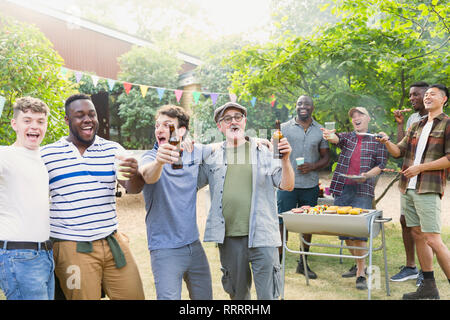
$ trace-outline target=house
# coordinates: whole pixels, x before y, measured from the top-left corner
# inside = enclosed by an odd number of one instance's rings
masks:
[[[133,46],[154,47],[154,43],[95,23],[39,4],[35,1],[13,0],[0,0],[0,12],[22,22],[33,24],[53,43],[54,48],[65,61],[65,65],[68,69],[95,73],[98,77],[117,79],[120,69],[117,58],[129,51]],[[179,88],[186,91],[199,90],[200,86],[195,79],[193,70],[202,63],[200,59],[182,52],[178,52],[177,57],[184,62],[180,71]],[[99,116],[100,128],[98,134],[109,139],[109,116],[108,99],[104,96],[93,97]],[[180,102],[183,107],[188,110],[192,97],[187,94],[182,97]]]

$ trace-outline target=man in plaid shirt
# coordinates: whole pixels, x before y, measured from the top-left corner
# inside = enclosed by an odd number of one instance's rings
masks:
[[[407,293],[403,295],[403,299],[439,299],[439,293],[435,282],[433,268],[433,253],[436,254],[437,260],[450,282],[450,253],[441,236],[440,200],[444,193],[448,171],[450,167],[450,119],[443,111],[444,105],[448,103],[449,91],[444,85],[437,84],[429,87],[424,96],[424,104],[429,113],[427,117],[413,124],[402,141],[397,144],[391,143],[385,133],[381,133],[383,137],[379,140],[385,144],[390,154],[395,157],[404,157],[402,168],[402,175],[399,185],[401,193],[401,206],[405,214],[407,226],[411,227],[416,245],[416,249],[424,279],[416,292]]]
[[[341,206],[349,206],[367,209],[372,209],[373,205],[374,193],[376,178],[382,171],[385,167],[387,160],[387,152],[386,147],[376,140],[374,136],[362,135],[367,133],[370,116],[367,110],[363,106],[350,109],[349,114],[354,128],[354,132],[335,134],[335,130],[330,130],[322,129],[324,138],[332,143],[336,144],[341,150],[336,168],[331,182],[330,189],[335,199],[333,204]],[[367,288],[365,273],[365,259],[356,259],[356,266],[354,266],[347,272],[342,275],[344,277],[351,277],[356,276],[356,288],[362,290]],[[342,240],[346,240],[347,246],[366,247],[367,238],[343,237],[338,237]],[[360,256],[364,255],[364,250],[358,249],[350,249],[351,255]],[[351,179],[342,175],[348,175],[358,177],[357,179]]]

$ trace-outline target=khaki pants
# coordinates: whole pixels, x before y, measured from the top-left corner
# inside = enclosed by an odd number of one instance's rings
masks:
[[[129,248],[128,240],[125,235],[118,232],[114,235],[124,253],[127,262],[126,266],[119,269],[116,266],[109,246],[107,240],[103,239],[93,241],[93,251],[90,253],[80,253],[76,251],[77,242],[73,241],[60,241],[54,243],[55,272],[65,296],[69,300],[99,300],[101,297],[101,291],[102,287],[109,298],[113,300],[141,300],[145,299],[141,278],[135,261]]]

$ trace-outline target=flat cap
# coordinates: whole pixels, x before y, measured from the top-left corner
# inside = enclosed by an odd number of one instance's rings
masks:
[[[239,104],[234,102],[229,102],[215,109],[214,114],[214,119],[216,123],[217,123],[219,119],[220,119],[227,109],[231,108],[235,108],[239,110],[246,116],[247,116],[247,109]]]

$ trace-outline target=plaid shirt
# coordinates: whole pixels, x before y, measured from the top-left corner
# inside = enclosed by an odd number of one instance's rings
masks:
[[[340,174],[347,174],[349,167],[351,158],[358,141],[358,137],[354,131],[349,133],[338,133],[339,141],[337,145],[341,150],[331,184],[330,189],[334,196],[340,196],[347,180]],[[382,169],[386,167],[388,153],[385,146],[370,136],[363,136],[361,143],[361,156],[360,173],[367,172],[378,165]],[[375,182],[377,178],[368,178],[365,182],[357,184],[357,195],[374,197]]]
[[[430,162],[446,156],[450,160],[450,118],[444,113],[442,113],[433,119],[433,124],[421,162],[422,163]],[[420,136],[424,127],[428,120],[428,115],[420,121],[413,124],[402,141],[396,145],[400,148],[401,154],[404,158],[402,169],[403,171],[414,164],[415,154]],[[446,183],[446,175],[449,169],[426,171],[419,174],[417,178],[416,193],[439,193],[442,198]],[[409,180],[402,174],[399,184],[399,188],[402,193],[405,193],[409,182]]]

